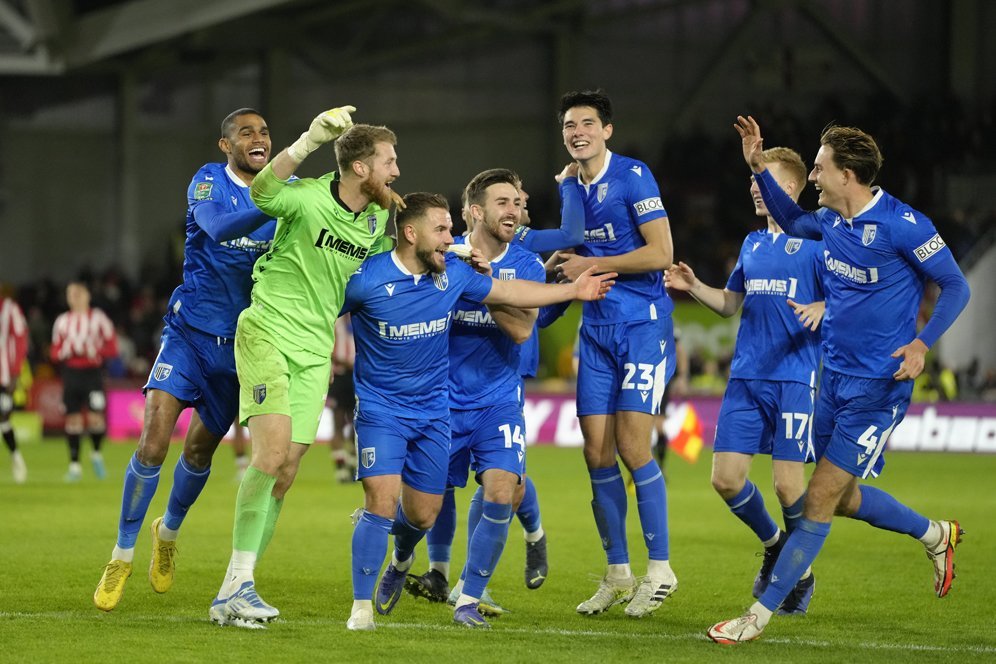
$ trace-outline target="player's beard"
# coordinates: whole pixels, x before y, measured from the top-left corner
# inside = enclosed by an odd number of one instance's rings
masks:
[[[360,191],[373,202],[385,209],[389,209],[393,201],[390,194],[390,190],[386,183],[374,184],[369,178],[360,183]]]
[[[250,163],[245,154],[237,152],[233,154],[236,168],[241,171],[249,174],[256,175],[261,171],[264,165],[258,167]]]
[[[441,266],[434,260],[436,253],[435,249],[427,249],[425,250],[416,248],[416,257],[429,274],[437,274],[445,272],[445,260]]]

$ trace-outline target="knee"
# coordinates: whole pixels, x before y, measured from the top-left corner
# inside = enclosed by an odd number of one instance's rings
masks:
[[[780,481],[776,479],[774,483],[774,489],[780,505],[787,507],[796,503],[805,491],[805,487],[800,483]]]
[[[146,466],[158,466],[163,464],[167,455],[170,441],[168,437],[164,439],[152,436],[148,436],[143,432],[136,451],[136,455],[140,463]]]
[[[745,487],[745,479],[728,474],[714,471],[711,477],[711,482],[714,489],[724,500],[729,500],[737,496]]]
[[[365,497],[365,501],[364,510],[383,518],[394,519],[397,511],[398,501],[398,497],[379,495],[375,493],[368,493]]]

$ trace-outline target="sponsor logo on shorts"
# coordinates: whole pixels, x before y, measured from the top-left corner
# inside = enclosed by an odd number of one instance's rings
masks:
[[[167,379],[172,372],[173,366],[165,363],[157,363],[153,371],[153,377],[158,381],[163,381]]]
[[[643,215],[653,211],[663,211],[664,207],[660,198],[661,197],[652,197],[639,201],[633,205],[638,215],[642,216]]]
[[[919,247],[916,248],[914,252],[916,256],[921,263],[931,256],[943,249],[946,245],[942,238],[936,232],[935,235]]]
[[[261,384],[253,386],[253,399],[257,404],[261,404],[264,402],[267,395],[267,389],[265,384]]]
[[[362,448],[360,456],[361,463],[364,468],[371,468],[376,462],[376,448]]]

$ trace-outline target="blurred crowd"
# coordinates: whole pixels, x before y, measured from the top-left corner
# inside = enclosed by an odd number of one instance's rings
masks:
[[[869,97],[863,104],[849,97],[846,106],[837,98],[824,99],[809,118],[769,103],[747,110],[761,121],[768,148],[780,145],[797,149],[810,164],[818,147],[819,133],[830,118],[834,123],[858,126],[872,134],[881,145],[885,159],[878,184],[930,216],[958,260],[963,261],[974,250],[984,250],[996,241],[996,205],[962,200],[951,194],[951,177],[996,175],[996,101],[983,109],[966,109],[955,97],[935,96],[908,104],[915,112],[899,113],[894,99]],[[658,179],[671,221],[676,259],[690,263],[705,284],[724,286],[745,234],[760,224],[754,216],[749,191],[749,173],[740,159],[740,142],[732,128],[726,135],[694,129],[667,137],[658,145],[617,145],[616,150],[647,162]],[[83,268],[78,275],[91,289],[93,306],[103,309],[116,325],[122,355],[107,368],[112,377],[144,379],[157,352],[166,302],[181,278],[183,222],[179,222],[169,256],[159,264],[151,262],[132,280],[116,266],[101,270]],[[65,284],[45,278],[19,285],[14,294],[29,321],[31,340],[29,359],[36,375],[46,376],[53,320],[65,307]],[[942,367],[934,360],[919,382],[916,394],[922,399],[996,399],[996,367],[980,367],[978,360],[966,367]],[[730,357],[709,357],[691,351],[689,389],[693,393],[722,394]],[[555,227],[559,222],[555,188],[532,187],[529,205],[534,227]],[[815,194],[809,186],[800,199],[802,207],[815,208]]]

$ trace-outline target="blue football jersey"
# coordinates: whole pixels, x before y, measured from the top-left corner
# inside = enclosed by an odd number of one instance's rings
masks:
[[[210,334],[229,338],[234,337],[238,316],[249,304],[252,285],[252,268],[258,257],[269,250],[275,231],[275,221],[269,221],[246,236],[234,240],[219,242],[212,239],[194,220],[194,212],[198,205],[209,203],[220,205],[230,212],[257,209],[249,197],[249,187],[222,163],[209,163],[199,169],[190,183],[187,194],[188,202],[182,283],[174,291],[170,299],[166,318],[174,317],[184,324]]]
[[[577,249],[580,255],[595,257],[627,253],[646,245],[639,229],[640,225],[649,221],[668,216],[661,201],[658,185],[648,167],[640,161],[607,151],[604,168],[589,184],[575,183],[581,191],[585,213],[584,244]],[[614,286],[603,300],[584,303],[583,316],[586,323],[601,324],[654,319],[671,314],[674,305],[663,287],[662,272],[654,272],[618,275]]]
[[[823,322],[823,362],[826,367],[843,374],[866,378],[889,378],[898,370],[901,361],[890,354],[916,337],[916,321],[926,279],[950,283],[950,277],[956,274],[956,281],[964,281],[951,253],[929,218],[877,187],[873,188],[874,199],[850,221],[827,207],[807,214],[776,186],[768,171],[764,171],[757,179],[767,207],[782,227],[799,234],[822,239],[825,245],[823,252],[826,313]],[[956,316],[969,296],[965,287],[964,298],[949,315]],[[926,339],[928,346],[935,340]]]
[[[822,300],[823,245],[820,241],[790,237],[782,233],[775,234],[764,230],[751,232],[743,242],[737,263],[726,284],[728,290],[745,294],[730,375],[738,379],[757,379],[800,382],[814,387],[820,352],[820,334],[803,327],[786,301],[790,299],[804,304]]]
[[[351,277],[347,285],[342,313],[351,313],[356,351],[354,378],[358,409],[364,413],[381,412],[402,418],[425,419],[449,416],[448,372],[449,368],[449,338],[455,309],[461,298],[480,303],[491,291],[492,279],[478,273],[452,254],[447,256],[445,273],[412,275],[396,257],[395,252],[387,252],[368,258]]]
[[[462,299],[457,305],[450,334],[449,390],[450,394],[450,408],[464,410],[502,404],[519,402],[520,371],[522,347],[500,330],[486,306],[475,300]],[[543,283],[545,279],[544,267],[536,254],[511,243],[501,255],[491,262],[494,279],[525,279]],[[465,238],[456,238],[456,243],[465,243]]]

